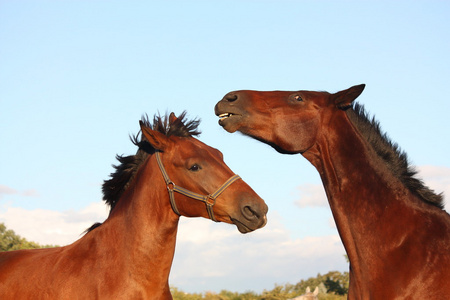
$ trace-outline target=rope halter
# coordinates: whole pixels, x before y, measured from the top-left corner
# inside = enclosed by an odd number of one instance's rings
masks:
[[[178,186],[172,181],[170,179],[162,163],[159,151],[156,151],[156,159],[166,184],[169,194],[170,203],[174,212],[178,215],[182,216],[181,215],[178,210],[175,201],[174,192],[177,192],[188,197],[204,202],[206,206],[206,209],[211,220],[218,222],[214,217],[213,206],[215,205],[216,199],[224,190],[237,180],[241,178],[240,176],[236,174],[231,177],[223,184],[213,193],[208,195],[204,195],[193,192],[182,187]]]

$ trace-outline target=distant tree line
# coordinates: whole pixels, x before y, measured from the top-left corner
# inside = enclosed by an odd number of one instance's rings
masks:
[[[16,234],[13,230],[8,230],[4,223],[0,223],[0,251],[7,251],[25,249],[33,249],[44,248],[57,247],[53,245],[41,245],[35,242],[29,241]]]
[[[233,292],[227,290],[223,290],[219,293],[210,292],[200,293],[186,293],[175,287],[171,287],[172,296],[174,300],[282,300],[294,298],[303,294],[308,286],[313,290],[317,287],[319,287],[319,300],[342,300],[347,299],[347,295],[349,283],[349,273],[347,272],[342,273],[337,271],[332,271],[322,275],[319,273],[316,277],[312,277],[306,280],[302,280],[296,284],[275,285],[275,287],[271,290],[265,290],[259,294],[252,291],[248,291],[243,293]]]
[[[322,300],[342,300],[347,299],[347,294],[349,283],[349,276],[348,272],[341,273],[337,271],[332,271],[322,275],[319,273],[316,277],[312,277],[306,280],[302,280],[296,284],[277,285],[271,290],[265,290],[259,294],[252,291],[241,293],[223,290],[219,293],[212,292],[196,293],[186,293],[175,287],[171,287],[172,296],[174,300],[283,300],[293,298],[303,294],[308,286],[313,290],[319,286],[319,293],[318,298]],[[0,223],[0,251],[7,251],[25,249],[33,249],[55,247],[55,245],[41,245],[35,242],[29,241],[16,234],[13,230],[8,230],[4,223]]]

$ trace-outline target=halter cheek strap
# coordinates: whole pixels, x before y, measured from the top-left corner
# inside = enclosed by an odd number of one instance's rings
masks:
[[[236,174],[231,177],[223,184],[213,193],[208,195],[204,195],[193,192],[182,187],[177,186],[173,181],[171,181],[165,169],[161,160],[160,153],[158,150],[155,154],[156,156],[157,162],[162,174],[166,184],[169,193],[169,197],[171,205],[173,210],[177,215],[181,215],[178,210],[176,205],[174,196],[174,192],[177,192],[188,197],[201,201],[205,203],[208,215],[212,221],[218,222],[214,216],[213,206],[215,205],[216,199],[224,190],[237,180],[241,178],[240,176]]]

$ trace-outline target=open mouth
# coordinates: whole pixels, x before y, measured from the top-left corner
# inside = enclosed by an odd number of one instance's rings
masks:
[[[230,117],[235,115],[235,114],[227,112],[228,113],[223,113],[219,115],[220,121],[222,121]]]
[[[237,130],[240,123],[242,121],[243,115],[236,111],[232,109],[221,109],[219,112],[219,109],[216,109],[216,114],[219,118],[218,124],[221,126],[226,130],[231,133],[236,131]],[[231,112],[231,111],[235,111],[236,112]]]
[[[230,112],[225,112],[227,113],[222,113],[218,115],[219,119],[219,124],[223,126],[226,123],[223,123],[229,121],[227,120],[232,120],[236,122],[238,120],[242,117],[242,115]]]

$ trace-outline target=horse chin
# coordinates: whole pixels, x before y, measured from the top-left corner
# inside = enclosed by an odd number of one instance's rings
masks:
[[[262,223],[255,226],[255,228],[251,228],[240,221],[236,219],[232,218],[231,219],[232,223],[235,224],[240,233],[244,234],[247,233],[251,232],[257,229],[264,227],[267,223],[267,218],[268,217],[264,216]]]
[[[256,229],[252,229],[248,227],[242,223],[235,219],[232,219],[232,221],[236,226],[240,233],[245,234],[253,231]]]
[[[223,127],[227,132],[232,133],[233,133],[239,130],[241,125],[240,126],[240,121],[242,118],[242,116],[238,115],[231,115],[231,116],[224,118],[220,119],[219,121],[219,125]]]

